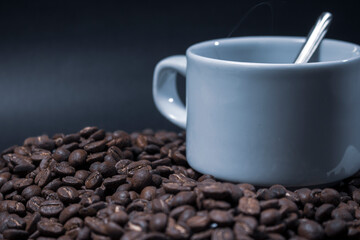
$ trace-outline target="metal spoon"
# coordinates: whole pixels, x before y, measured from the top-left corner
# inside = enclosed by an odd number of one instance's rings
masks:
[[[307,63],[320,44],[326,33],[328,29],[332,19],[332,14],[328,12],[325,12],[321,14],[316,23],[311,30],[303,46],[294,63],[296,64],[303,63]]]

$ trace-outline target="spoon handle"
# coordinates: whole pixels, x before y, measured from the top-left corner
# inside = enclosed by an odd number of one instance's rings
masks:
[[[332,19],[332,14],[328,12],[325,12],[321,14],[316,23],[311,30],[301,50],[294,63],[296,64],[303,63],[307,63],[311,57],[318,47],[325,35],[329,27],[330,23]]]

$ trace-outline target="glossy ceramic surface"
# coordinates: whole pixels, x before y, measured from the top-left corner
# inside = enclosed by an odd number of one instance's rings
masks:
[[[351,175],[360,169],[360,47],[354,44],[335,40],[324,39],[316,55],[312,60],[317,62],[296,65],[292,63],[304,42],[305,38],[289,37],[241,37],[207,41],[193,45],[187,51],[186,56],[174,56],[164,59],[155,67],[153,86],[154,101],[160,112],[171,121],[187,130],[187,158],[191,166],[200,172],[210,174],[222,179],[243,182],[266,186],[278,183],[288,186],[300,186],[324,184],[338,181]],[[181,102],[176,89],[176,72],[186,76],[186,108]]]

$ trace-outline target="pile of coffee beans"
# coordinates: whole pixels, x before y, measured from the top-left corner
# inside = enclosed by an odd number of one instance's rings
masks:
[[[155,132],[149,129],[129,134],[123,131],[107,132],[96,127],[87,127],[74,134],[57,134],[51,137],[45,135],[27,138],[22,146],[13,146],[1,152],[0,165],[0,239],[110,239],[120,239],[124,240],[137,239],[189,239],[196,240],[211,239],[215,240],[284,239],[300,240],[305,239],[360,239],[360,173],[341,182],[336,188],[303,188],[290,190],[280,185],[274,185],[268,188],[261,188],[245,183],[231,183],[218,180],[209,175],[203,175],[190,168],[186,161],[185,132],[178,133],[162,131]]]

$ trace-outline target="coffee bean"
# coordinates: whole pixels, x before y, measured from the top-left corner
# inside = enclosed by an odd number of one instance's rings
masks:
[[[211,220],[212,221],[216,223],[220,226],[222,226],[231,225],[234,221],[233,216],[229,211],[219,210],[212,210],[211,212],[210,210],[209,216]]]
[[[211,237],[212,240],[232,240],[234,239],[234,235],[231,229],[229,228],[218,228],[214,230]]]
[[[105,149],[106,145],[106,141],[102,140],[98,141],[96,141],[88,144],[84,146],[84,150],[90,153],[94,153],[103,151]]]
[[[57,162],[67,161],[70,155],[70,151],[66,149],[62,148],[57,148],[59,149],[56,149],[54,153],[53,152],[52,156]]]
[[[238,210],[243,213],[249,215],[258,215],[260,212],[260,205],[258,200],[253,198],[243,197],[239,199]]]
[[[42,220],[37,223],[37,228],[42,235],[51,237],[55,237],[59,236],[64,233],[64,229],[62,225],[63,224],[58,223],[48,220]]]
[[[62,185],[69,186],[70,186],[77,189],[81,188],[81,187],[84,183],[84,181],[75,177],[69,176],[65,176],[67,177],[63,177],[61,181],[62,183]]]
[[[206,229],[210,223],[210,218],[206,215],[204,216],[194,216],[190,218],[186,221],[186,224],[190,227],[192,231],[196,232],[201,231]]]
[[[79,166],[85,163],[85,161],[87,157],[87,152],[81,149],[77,149],[72,152],[71,153],[68,158],[68,161],[71,166],[76,167],[74,166]]]
[[[95,188],[100,186],[102,182],[103,179],[101,173],[97,171],[96,171],[92,173],[91,173],[86,180],[85,183],[86,188],[91,189],[95,189]]]
[[[90,127],[86,127],[81,130],[79,131],[81,132],[79,132],[81,136],[87,138],[92,134],[98,130],[98,128],[94,126],[88,126]]]
[[[134,189],[139,190],[141,190],[146,186],[151,183],[152,180],[151,175],[148,169],[144,168],[142,168],[136,171],[131,179],[131,183]]]
[[[106,231],[107,235],[113,239],[118,239],[122,236],[124,232],[123,228],[114,222],[108,222],[105,226]]]
[[[41,192],[41,188],[39,186],[35,185],[31,185],[27,187],[22,190],[21,195],[27,200],[28,200],[33,197],[36,196],[40,196]]]
[[[196,199],[196,196],[194,192],[188,191],[182,191],[184,192],[180,192],[177,194],[175,196],[171,201],[170,205],[172,206],[170,207],[177,207],[177,206],[189,204],[190,205],[194,203]]]
[[[104,179],[103,183],[106,188],[112,189],[116,188],[122,184],[124,184],[126,182],[127,176],[125,175],[114,175],[114,176]]]
[[[331,217],[335,219],[341,219],[345,221],[352,221],[353,219],[353,217],[351,213],[345,208],[338,208],[334,209],[331,213]]]
[[[146,187],[141,191],[140,198],[150,201],[154,199],[156,194],[156,188],[152,186],[148,186]]]
[[[281,214],[279,210],[271,208],[270,208],[261,212],[260,219],[260,223],[266,225],[273,225],[278,224],[281,219]]]
[[[62,162],[55,164],[54,168],[54,172],[59,176],[63,176],[74,175],[75,173],[75,168],[71,166],[70,165],[68,162]]]
[[[177,239],[187,239],[190,235],[190,229],[188,228],[186,224],[180,223],[176,223],[176,222],[173,218],[169,218],[168,221],[168,223],[166,229],[166,233],[170,238]]]
[[[326,188],[322,190],[320,196],[320,200],[324,203],[330,203],[328,204],[338,205],[340,201],[340,196],[339,192],[334,189],[328,188]]]
[[[7,218],[5,224],[6,224],[8,228],[13,229],[22,229],[24,230],[26,225],[25,221],[22,218],[15,214],[10,214]]]
[[[66,187],[60,187],[57,191],[58,196],[61,201],[64,202],[68,203],[69,202],[74,202],[78,200],[79,195],[76,189],[72,187],[68,186],[64,186]]]
[[[37,184],[38,184],[39,187],[43,187],[44,186],[50,181],[51,177],[51,172],[48,168],[40,170],[39,174],[35,177],[34,183]]]
[[[25,230],[30,233],[31,233],[35,232],[37,228],[37,224],[41,219],[41,215],[37,212],[35,212],[35,213],[31,215],[31,216],[28,220],[26,224],[26,228]]]
[[[157,231],[161,232],[164,231],[167,225],[167,218],[168,218],[166,214],[162,213],[157,213],[151,218],[149,226],[151,231]]]
[[[16,229],[7,229],[3,231],[3,235],[4,239],[14,240],[27,239],[29,235],[27,231]]]
[[[57,200],[49,200],[42,202],[40,205],[40,214],[45,217],[56,217],[62,211],[64,207],[62,202]]]
[[[116,204],[123,205],[127,205],[130,201],[130,196],[128,191],[118,191],[114,193],[111,198],[114,203]]]
[[[27,202],[26,207],[27,211],[31,212],[33,212],[31,213],[40,211],[40,207],[41,203],[45,201],[45,199],[41,197],[37,196],[33,196],[35,197],[31,197]]]
[[[326,236],[331,237],[345,237],[347,232],[346,223],[344,220],[339,219],[335,219],[333,220],[327,221],[325,224],[325,232]]]
[[[321,239],[324,237],[324,230],[320,224],[312,220],[306,220],[302,222],[299,225],[297,230],[299,235],[308,239],[314,240]]]
[[[315,215],[315,220],[321,222],[326,220],[330,218],[331,216],[331,212],[335,209],[334,205],[326,203],[317,208]]]
[[[63,224],[64,223],[69,219],[77,215],[79,211],[82,207],[80,204],[71,204],[62,210],[59,216],[59,222]]]

